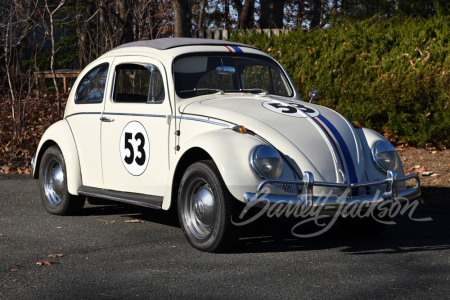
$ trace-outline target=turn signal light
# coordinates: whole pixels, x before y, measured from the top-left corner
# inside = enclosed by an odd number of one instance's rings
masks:
[[[247,134],[247,131],[245,127],[243,126],[238,125],[234,127],[233,126],[233,130],[239,133],[245,134],[246,132]]]
[[[357,121],[353,121],[352,124],[353,127],[356,128],[361,128],[361,124]]]

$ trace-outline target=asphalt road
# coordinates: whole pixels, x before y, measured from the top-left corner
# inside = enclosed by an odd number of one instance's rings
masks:
[[[450,297],[450,209],[422,205],[414,214],[415,218],[431,217],[434,221],[424,222],[411,221],[407,216],[396,218],[397,225],[391,226],[379,236],[370,238],[358,238],[346,235],[337,226],[317,237],[302,240],[291,236],[286,226],[256,224],[245,233],[232,252],[223,254],[202,253],[194,249],[187,243],[175,218],[166,212],[120,205],[86,205],[82,215],[61,217],[45,213],[40,201],[37,182],[29,177],[0,175],[0,299],[146,299],[165,298],[184,299],[241,298],[256,299],[273,298],[284,299],[329,298],[363,299],[367,298],[440,299]]]

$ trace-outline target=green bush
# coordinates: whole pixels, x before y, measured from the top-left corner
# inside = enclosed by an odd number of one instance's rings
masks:
[[[377,17],[361,22],[342,21],[325,29],[309,32],[295,31],[285,35],[268,37],[262,34],[250,33],[233,35],[230,40],[253,45],[268,53],[283,64],[293,80],[301,95],[305,98],[309,91],[316,88],[320,90],[321,98],[318,103],[333,108],[350,120],[358,120],[366,127],[395,136],[398,142],[406,142],[412,145],[423,146],[430,142],[450,147],[450,123],[449,90],[450,83],[449,32],[450,16],[435,16],[428,19],[401,17],[383,20]]]

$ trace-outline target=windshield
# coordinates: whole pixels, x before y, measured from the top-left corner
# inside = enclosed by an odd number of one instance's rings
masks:
[[[182,98],[188,98],[211,93],[230,93],[237,92],[264,93],[290,97],[293,93],[288,82],[279,66],[269,58],[262,56],[239,54],[233,53],[233,56],[223,54],[197,55],[193,54],[181,56],[175,60],[174,65],[175,87],[177,95]]]

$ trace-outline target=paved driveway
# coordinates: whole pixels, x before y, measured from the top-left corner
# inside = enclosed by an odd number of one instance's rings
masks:
[[[396,219],[397,224],[375,238],[358,238],[347,236],[336,227],[324,234],[310,239],[299,239],[291,236],[286,226],[255,224],[244,233],[239,243],[230,254],[210,254],[197,251],[186,242],[175,217],[165,212],[120,205],[87,205],[82,215],[63,217],[51,215],[45,212],[40,202],[37,181],[24,176],[10,176],[0,175],[0,299],[96,299],[169,298],[198,299],[225,298],[229,299],[244,298],[252,299],[259,298],[295,299],[312,298],[430,298],[448,298],[450,294],[450,209],[421,206],[413,215],[417,218],[432,217],[432,222],[413,222],[407,216]]]

